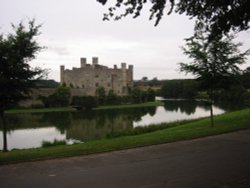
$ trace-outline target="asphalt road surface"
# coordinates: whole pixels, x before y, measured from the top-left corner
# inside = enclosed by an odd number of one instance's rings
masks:
[[[208,187],[231,188],[250,188],[250,130],[249,130],[192,140],[126,150],[86,156],[25,163],[0,166],[0,188],[12,188],[25,187],[44,188],[57,187],[62,188],[66,187],[70,188],[87,187],[113,187],[118,188],[123,187],[130,188],[134,187],[145,188],[155,187],[174,188],[204,188]]]

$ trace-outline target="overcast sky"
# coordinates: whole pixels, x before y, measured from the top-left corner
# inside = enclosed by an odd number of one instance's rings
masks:
[[[190,61],[182,54],[180,47],[185,44],[183,39],[191,36],[193,32],[193,27],[194,21],[184,16],[173,15],[164,17],[158,26],[154,28],[154,21],[148,21],[148,11],[147,6],[142,16],[136,19],[129,17],[119,21],[102,21],[103,13],[107,12],[108,6],[103,6],[95,0],[0,0],[0,33],[7,33],[11,31],[11,23],[17,24],[22,20],[25,24],[30,19],[35,18],[37,24],[43,24],[41,30],[42,34],[37,38],[42,46],[48,47],[38,54],[37,58],[32,63],[33,66],[39,66],[50,69],[49,78],[59,81],[60,77],[59,66],[64,64],[67,69],[80,66],[80,57],[86,57],[90,64],[93,57],[99,57],[99,63],[111,67],[116,63],[119,68],[122,61],[134,65],[134,79],[141,79],[144,75],[151,79],[155,77],[161,79],[187,78],[186,74],[178,72],[178,62],[186,62]],[[237,40],[244,43],[243,49],[250,48],[250,31],[240,33]],[[247,64],[243,65],[242,68],[250,66],[250,58],[248,58]]]

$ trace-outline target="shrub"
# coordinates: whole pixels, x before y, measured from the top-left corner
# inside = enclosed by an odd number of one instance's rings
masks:
[[[121,100],[121,98],[114,93],[113,90],[110,90],[108,93],[108,94],[106,98],[106,103],[109,104],[120,104]]]
[[[53,94],[46,97],[45,96],[41,97],[42,101],[43,102],[45,107],[60,107],[67,106],[69,105],[70,97],[70,89],[68,87],[61,85],[63,86],[59,86]]]
[[[150,88],[147,90],[147,100],[148,102],[155,101],[155,97],[156,95],[155,91]]]
[[[97,106],[97,101],[96,97],[90,96],[75,96],[72,98],[72,102],[71,105],[74,106],[81,107],[81,108],[89,110]]]
[[[48,147],[60,145],[66,145],[66,141],[64,140],[56,140],[56,139],[52,142],[46,141],[42,141],[42,147]]]

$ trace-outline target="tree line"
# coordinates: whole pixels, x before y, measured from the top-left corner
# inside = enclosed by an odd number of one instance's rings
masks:
[[[124,96],[119,96],[112,91],[114,90],[110,90],[106,93],[105,89],[102,87],[98,87],[96,90],[96,95],[94,96],[72,96],[71,98],[70,92],[70,88],[65,86],[66,85],[60,85],[52,95],[46,96],[41,96],[40,98],[42,101],[45,107],[59,107],[68,106],[70,105],[77,108],[86,109],[91,109],[98,106],[103,105],[109,105],[130,104],[139,103],[150,102],[155,100],[155,95],[156,95],[155,91],[149,88],[148,90],[144,91],[137,88],[129,88],[129,90],[128,95]]]
[[[208,99],[208,95],[205,88],[203,87],[201,82],[197,79],[176,79],[172,80],[162,80],[161,83],[161,88],[159,92],[157,92],[157,94],[165,98],[169,98],[190,99],[198,98],[201,99]],[[214,91],[214,95],[215,101],[226,101],[235,102],[235,103],[243,101],[247,101],[250,99],[250,95],[249,91],[250,87],[250,67],[248,67],[239,74],[235,79],[237,80],[237,84],[233,83],[228,85],[224,88],[219,88]],[[249,101],[245,103],[250,105]]]

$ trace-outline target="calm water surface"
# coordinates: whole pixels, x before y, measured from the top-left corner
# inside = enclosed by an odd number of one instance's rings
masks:
[[[16,149],[20,149],[37,147],[41,147],[43,141],[53,142],[55,140],[64,140],[69,144],[76,142],[86,142],[92,140],[104,138],[110,135],[128,130],[138,126],[146,126],[150,124],[155,124],[165,122],[170,122],[179,120],[190,119],[209,116],[210,112],[209,106],[205,105],[204,102],[180,100],[181,101],[165,101],[165,105],[157,107],[138,108],[118,110],[80,111],[82,112],[65,112],[41,113],[8,114],[6,118],[7,120],[7,141],[9,150],[16,148]],[[3,148],[3,136],[2,125],[0,125],[0,148]],[[220,114],[225,112],[224,110],[218,107],[214,106],[214,114]]]

